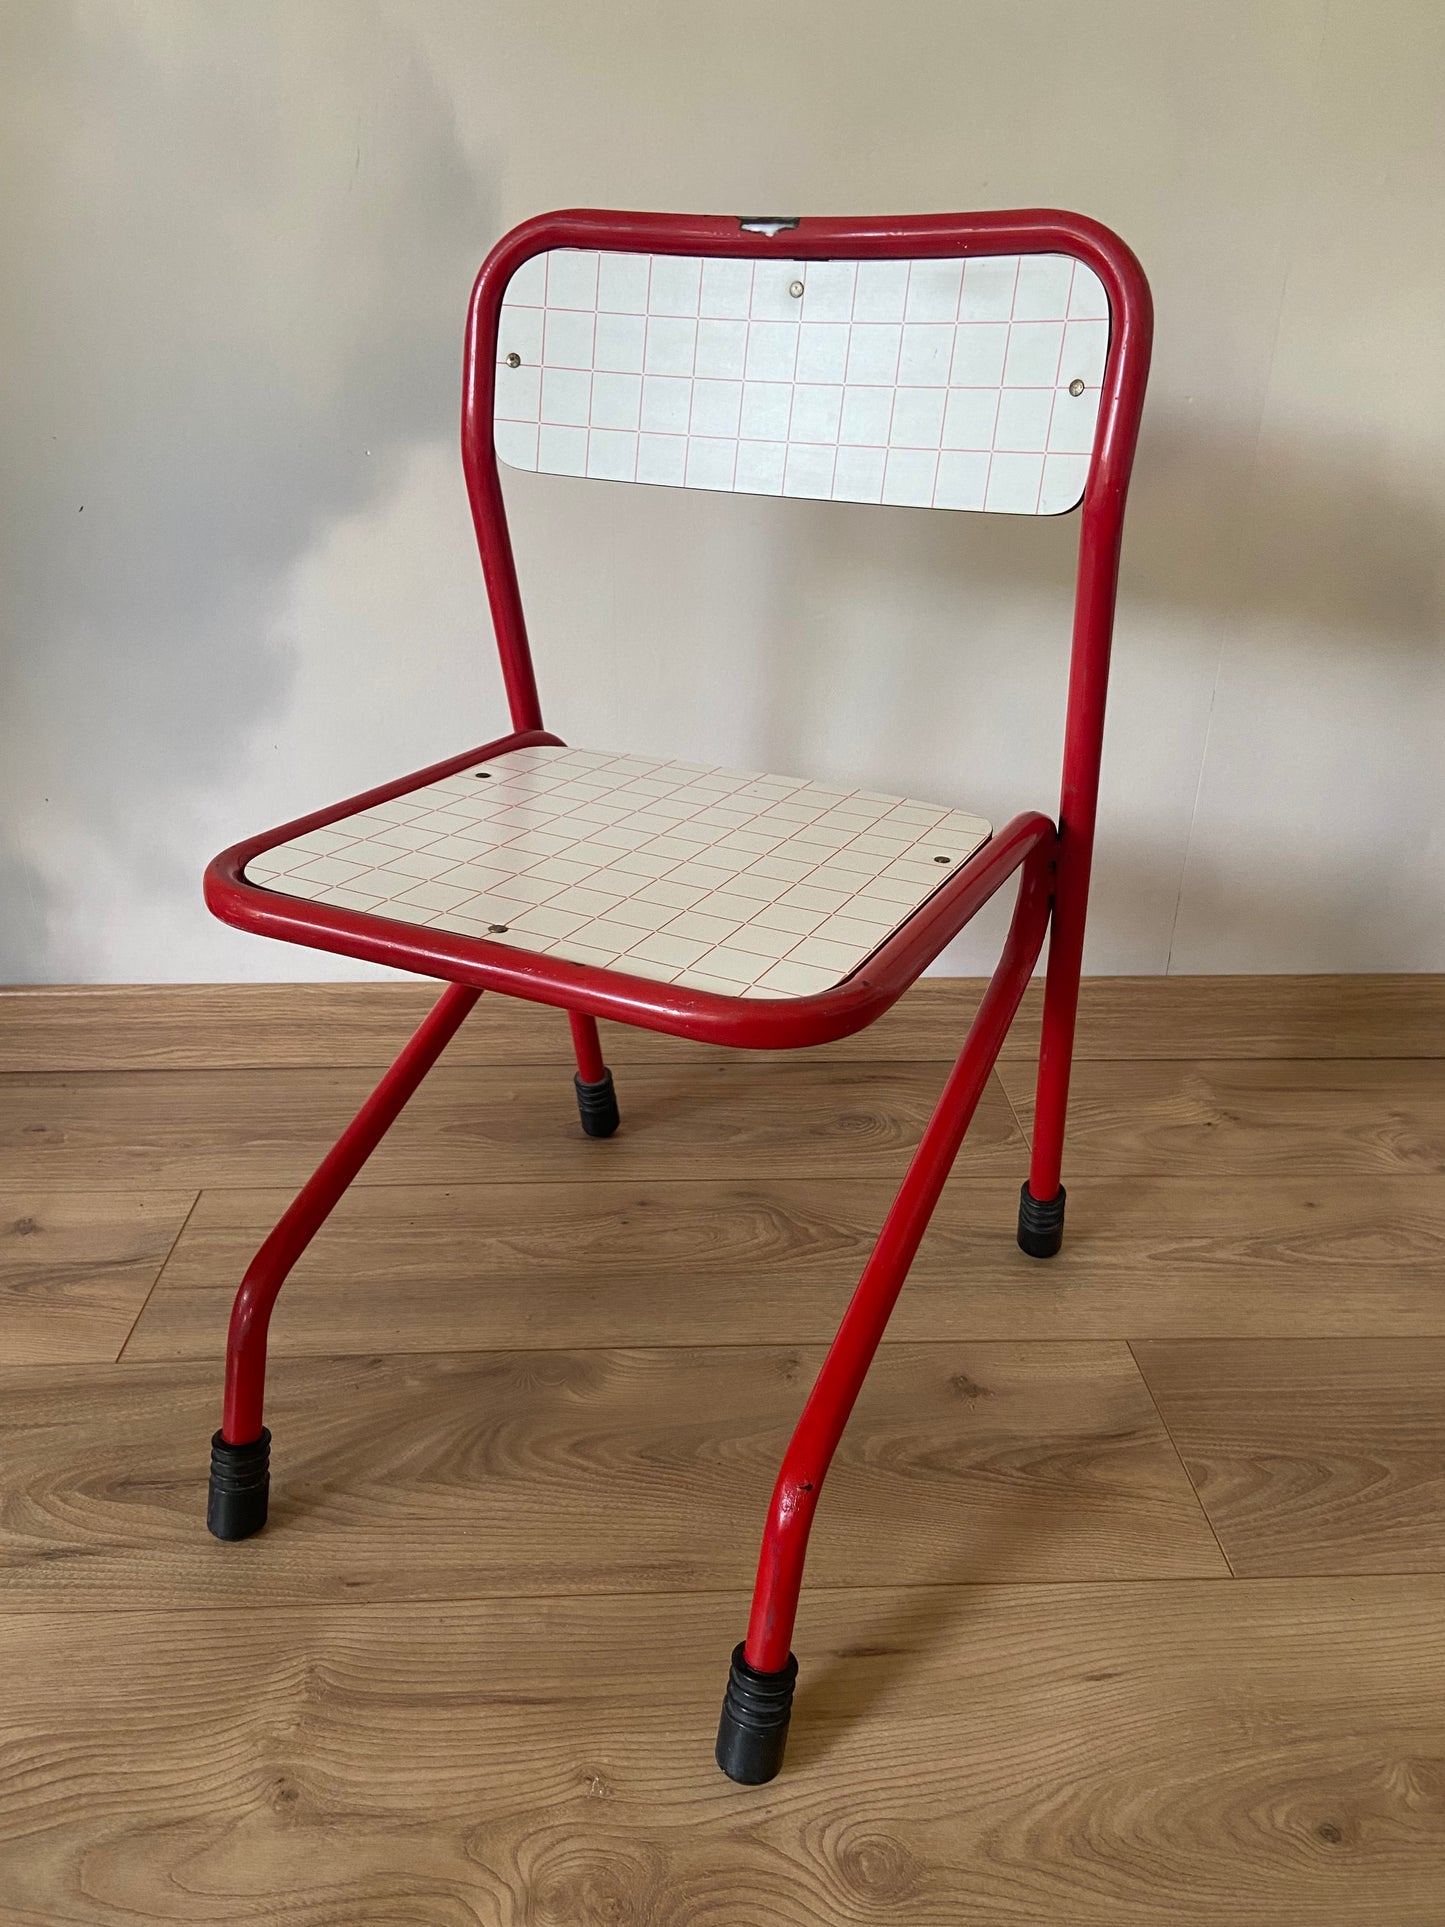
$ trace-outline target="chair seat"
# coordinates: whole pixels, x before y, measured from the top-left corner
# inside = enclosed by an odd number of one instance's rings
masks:
[[[840,985],[989,838],[984,819],[940,805],[786,777],[560,746],[536,745],[515,749],[261,851],[246,863],[246,880],[267,890],[717,994],[748,998],[797,997]]]

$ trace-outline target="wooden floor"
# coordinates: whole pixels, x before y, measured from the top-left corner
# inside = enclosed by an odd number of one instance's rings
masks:
[[[486,999],[287,1286],[273,1331],[269,1419],[275,1434],[272,1524],[259,1539],[223,1547],[204,1533],[204,1487],[229,1300],[249,1255],[424,1008],[425,988],[389,985],[0,993],[0,1927],[203,1922],[215,1927],[836,1927],[1439,1927],[1445,1920],[1445,978],[1097,982],[1086,987],[1068,1160],[1068,1241],[1050,1266],[1024,1260],[1012,1237],[1031,1114],[1032,997],[992,1081],[838,1458],[815,1531],[797,1643],[802,1673],[786,1773],[764,1790],[728,1784],[710,1760],[728,1651],[744,1628],[755,1549],[780,1451],[977,997],[973,984],[928,982],[868,1034],[801,1058],[742,1056],[609,1030],[625,1124],[608,1143],[579,1136],[561,1017]]]

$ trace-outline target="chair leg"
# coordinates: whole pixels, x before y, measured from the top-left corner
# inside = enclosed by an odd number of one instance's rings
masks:
[[[258,1251],[246,1273],[233,1305],[228,1335],[223,1423],[212,1439],[207,1524],[213,1535],[224,1540],[244,1539],[264,1527],[268,1507],[270,1434],[262,1422],[267,1339],[271,1311],[286,1277],[474,1005],[481,992],[466,985],[452,984],[446,990]]]
[[[589,1015],[570,1011],[569,1015],[578,1067],[574,1081],[581,1125],[585,1134],[599,1138],[611,1136],[619,1126],[620,1116],[611,1072],[603,1062],[596,1020]]]
[[[1044,845],[1028,857],[1004,952],[888,1215],[793,1434],[777,1480],[764,1533],[747,1638],[733,1653],[715,1754],[724,1773],[743,1784],[772,1780],[782,1766],[797,1667],[791,1644],[809,1534],[827,1471],[912,1262],[1028,982],[1049,919],[1052,849]]]
[[[1089,866],[1087,858],[1076,851],[1072,861],[1065,861],[1061,842],[1049,947],[1029,1179],[1022,1186],[1017,1234],[1020,1248],[1031,1257],[1045,1259],[1056,1255],[1062,1246],[1066,1192],[1060,1180],[1080,981]]]

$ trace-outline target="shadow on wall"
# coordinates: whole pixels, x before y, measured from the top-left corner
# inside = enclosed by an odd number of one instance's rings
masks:
[[[1250,437],[1229,438],[1180,419],[1146,417],[1126,520],[1121,598],[1138,622],[1152,607],[1165,617],[1166,634],[1181,619],[1219,630],[1224,622],[1280,621],[1318,636],[1321,650],[1388,650],[1403,656],[1438,656],[1445,602],[1440,560],[1445,534],[1428,476],[1416,487],[1372,457],[1371,443],[1336,438],[1256,449]],[[779,550],[779,572],[771,604],[777,613],[764,661],[781,684],[759,698],[758,713],[786,722],[829,694],[829,632],[809,616],[836,608],[841,582],[877,603],[881,576],[929,581],[959,612],[1014,601],[1058,611],[1048,655],[1064,678],[1079,529],[1079,515],[1045,518],[829,507],[801,518]],[[894,632],[879,670],[878,732],[891,740],[929,734],[939,700],[933,636],[914,659],[912,635]],[[985,636],[974,643],[986,670],[989,646]]]
[[[1316,872],[1295,875],[1287,853],[1282,861],[1235,861],[1228,875],[1195,859],[1190,888],[1210,898],[1214,956],[1190,969],[1224,972],[1369,972],[1430,967],[1409,960],[1432,956],[1439,915],[1431,895],[1382,880],[1377,867],[1363,855],[1331,862],[1326,888]],[[1179,889],[1179,853],[1164,843],[1111,827],[1101,840],[1091,893],[1085,974],[1137,974],[1131,960],[1150,956],[1157,941],[1161,903],[1171,908]],[[1016,884],[1011,880],[943,954],[934,968],[943,975],[989,975],[996,964],[1014,904]],[[1388,901],[1391,917],[1382,925],[1381,901]],[[1329,958],[1329,965],[1310,964],[1312,958]],[[1389,941],[1388,958],[1382,958],[1382,942]]]
[[[12,185],[0,204],[0,246],[20,267],[4,296],[0,429],[12,478],[0,522],[0,567],[6,583],[3,704],[8,819],[19,848],[0,852],[7,907],[0,980],[45,977],[52,922],[77,910],[47,879],[103,862],[132,876],[138,894],[178,882],[166,827],[187,794],[242,766],[248,746],[284,706],[296,664],[271,631],[289,571],[325,525],[379,497],[417,441],[455,435],[461,317],[471,279],[495,224],[457,142],[448,106],[381,10],[359,0],[339,11],[256,1],[241,10],[56,4],[9,12],[0,39],[0,147]]]
[[[1199,682],[1206,697],[1221,635],[1289,655],[1282,684],[1326,676],[1362,656],[1397,659],[1403,688],[1426,660],[1439,661],[1445,619],[1444,532],[1431,479],[1384,466],[1367,440],[1299,438],[1262,447],[1159,414],[1146,419],[1126,524],[1117,682],[1134,684],[1135,714],[1114,703],[1116,729],[1149,727],[1147,746],[1116,733],[1105,758],[1103,811],[1114,818],[1101,842],[1090,928],[1109,951],[1095,969],[1147,956],[1168,929],[1181,884],[1183,834],[1198,772],[1198,734],[1187,717],[1139,710],[1140,691],[1163,694],[1173,669],[1184,692]],[[881,511],[834,505],[798,514],[776,547],[767,642],[759,653],[755,707],[767,768],[797,764],[802,732],[811,767],[828,776],[863,767],[878,787],[899,791],[954,779],[961,759],[1000,820],[1024,807],[1056,808],[1056,761],[1041,792],[1020,781],[1020,763],[1037,770],[1036,745],[1061,743],[1079,519]],[[1352,871],[1342,846],[1337,888],[1323,896],[1313,876],[1292,895],[1278,859],[1260,864],[1257,887],[1237,874],[1228,878],[1227,915],[1245,954],[1340,958],[1339,968],[1377,968],[1383,881],[1374,865]],[[1145,817],[1168,787],[1149,759],[1176,752],[1191,759],[1174,786],[1183,815],[1174,834],[1166,818],[1149,841]],[[980,925],[977,942],[945,956],[945,967],[978,968],[1003,931]],[[845,654],[870,661],[866,690],[840,682],[839,640],[858,630]],[[1254,844],[1269,850],[1268,768],[1246,808],[1260,826]],[[1191,675],[1138,655],[1184,647],[1205,655]],[[899,581],[924,586],[904,599],[914,626],[894,623]],[[1394,907],[1396,944],[1407,944],[1409,904]],[[1137,797],[1126,793],[1130,760],[1141,774]],[[826,726],[843,707],[847,726]]]
[[[1186,972],[1304,973],[1321,970],[1343,974],[1426,968],[1438,942],[1439,914],[1434,894],[1412,886],[1410,877],[1385,875],[1364,837],[1355,846],[1329,848],[1320,863],[1317,837],[1301,852],[1287,839],[1263,859],[1233,856],[1228,872],[1212,860],[1191,855],[1190,898],[1207,902],[1213,954],[1204,962],[1190,963]],[[1086,947],[1086,972],[1090,967],[1090,946],[1142,953],[1148,941],[1154,906],[1162,899],[1173,902],[1180,886],[1178,854],[1156,841],[1111,828],[1101,842],[1091,894],[1091,935]],[[991,950],[985,945],[976,968],[991,969],[1003,934],[999,925]],[[1131,975],[1121,964],[1109,963],[1108,969]]]
[[[1004,821],[1021,808],[1055,809],[1079,519],[970,515],[622,486],[508,472],[506,486],[548,721],[565,735],[944,798]],[[1367,440],[1301,436],[1263,446],[1167,408],[1163,396],[1147,414],[1126,530],[1119,632],[1088,958],[1094,971],[1146,971],[1166,968],[1222,638],[1237,658],[1257,658],[1256,688],[1281,708],[1277,731],[1258,729],[1260,767],[1239,807],[1226,893],[1198,848],[1190,859],[1213,926],[1239,935],[1233,955],[1281,970],[1339,957],[1342,968],[1391,968],[1391,958],[1431,955],[1429,916],[1398,900],[1398,876],[1368,855],[1369,821],[1322,857],[1309,797],[1328,793],[1332,773],[1388,796],[1394,777],[1379,740],[1341,741],[1339,689],[1375,687],[1403,735],[1411,690],[1439,664],[1442,628],[1438,490]],[[941,963],[947,969],[991,968],[1001,930],[985,914]],[[1428,771],[1429,704],[1401,748],[1405,771]],[[1291,741],[1297,699],[1314,734]],[[1335,706],[1309,712],[1307,696],[1331,687]],[[631,656],[620,676],[615,642],[625,627]],[[1275,743],[1287,775],[1271,793]]]
[[[1126,522],[1124,575],[1130,600],[1268,622],[1280,621],[1319,633],[1322,645],[1356,652],[1361,642],[1402,655],[1438,653],[1445,592],[1439,561],[1445,531],[1433,476],[1403,474],[1397,461],[1386,466],[1375,439],[1340,435],[1266,439],[1233,438],[1179,417],[1152,421],[1147,411]]]

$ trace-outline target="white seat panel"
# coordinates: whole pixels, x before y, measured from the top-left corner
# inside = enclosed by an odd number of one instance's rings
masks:
[[[990,837],[988,822],[948,806],[786,777],[559,746],[535,746],[512,751],[273,847],[246,865],[246,880],[276,892],[496,941],[505,945],[725,995],[765,999],[814,993],[842,983]]]

